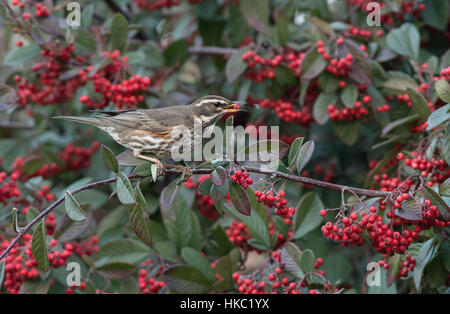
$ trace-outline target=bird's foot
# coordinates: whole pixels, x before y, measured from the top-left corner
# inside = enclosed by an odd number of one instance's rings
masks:
[[[161,176],[165,174],[165,168],[161,161],[155,158],[153,158],[136,153],[135,156],[137,158],[141,159],[154,163],[157,167],[157,176]]]
[[[179,165],[165,164],[164,166],[167,168],[171,168],[180,170],[183,172],[181,180],[183,182],[185,182],[193,175],[192,170],[190,167],[187,167]]]

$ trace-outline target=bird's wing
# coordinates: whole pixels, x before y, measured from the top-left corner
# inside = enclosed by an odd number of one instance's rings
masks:
[[[182,124],[188,126],[193,125],[193,118],[191,110],[189,106],[177,106],[169,108],[148,109],[129,111],[110,117],[104,117],[108,120],[123,127],[131,128],[134,129],[161,133],[170,131],[174,127]]]

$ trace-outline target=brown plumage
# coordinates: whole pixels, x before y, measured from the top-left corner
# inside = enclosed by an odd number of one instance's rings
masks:
[[[156,163],[161,173],[163,172],[163,166],[159,160],[169,158],[171,154],[171,147],[181,136],[177,138],[172,137],[172,131],[181,130],[188,128],[193,136],[194,124],[195,121],[201,123],[203,128],[213,126],[221,117],[230,112],[235,112],[239,110],[235,108],[235,103],[221,96],[205,96],[186,106],[174,106],[155,109],[143,109],[116,111],[97,111],[95,112],[104,116],[93,117],[59,116],[54,118],[74,121],[93,125],[108,133],[118,143],[132,150],[135,156],[142,159]],[[181,166],[169,165],[170,167],[187,169]],[[142,155],[145,154],[152,154],[155,158]]]

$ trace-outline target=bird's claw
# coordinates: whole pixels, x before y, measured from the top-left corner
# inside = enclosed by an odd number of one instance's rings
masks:
[[[185,182],[193,175],[192,170],[190,167],[184,167],[183,169],[183,173],[181,179],[182,182]]]

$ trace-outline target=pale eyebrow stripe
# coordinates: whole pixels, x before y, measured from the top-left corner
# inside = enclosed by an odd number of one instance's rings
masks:
[[[227,104],[228,102],[224,100],[220,99],[206,99],[202,100],[196,104],[196,106],[200,106],[204,104],[204,103],[213,102],[219,102],[223,104]]]

